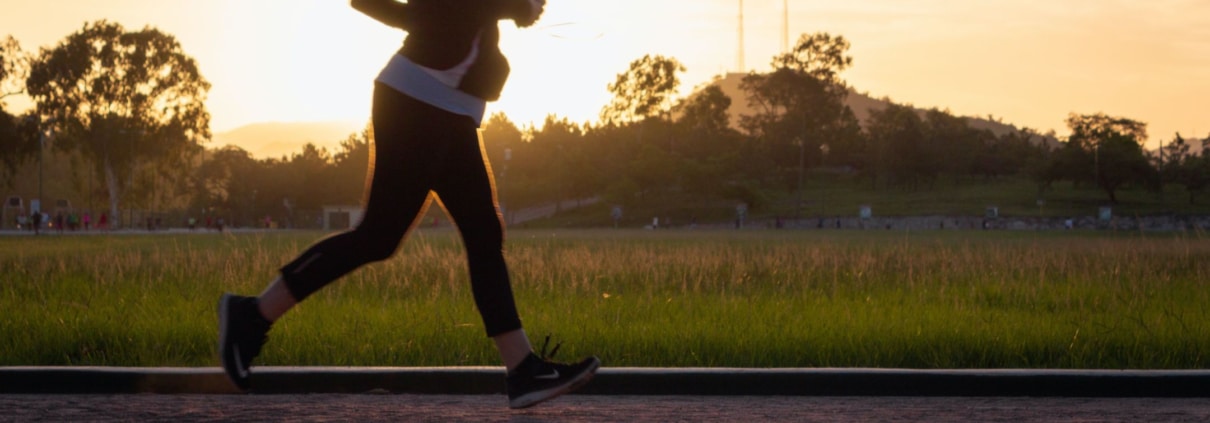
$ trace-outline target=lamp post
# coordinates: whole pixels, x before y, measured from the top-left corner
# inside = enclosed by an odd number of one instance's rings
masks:
[[[801,219],[801,209],[803,201],[804,178],[805,170],[805,140],[800,137],[795,139],[796,143],[799,147],[800,151],[800,156],[798,174],[798,184],[797,201],[795,207],[795,220]]]
[[[41,205],[44,201],[44,149],[47,137],[46,135],[45,128],[41,127],[39,129],[39,176],[38,181],[39,209],[41,209]]]
[[[505,148],[503,157],[504,161],[500,177],[501,180],[499,186],[497,187],[502,217],[506,223],[511,224],[511,222],[508,217],[509,215],[507,205],[505,201],[505,195],[504,184],[508,168],[509,161],[511,160],[512,152],[511,148]]]
[[[44,182],[44,147],[47,139],[45,128],[40,126],[39,129],[39,136],[38,183],[38,213],[41,214],[45,202],[43,180]],[[37,226],[41,226],[45,224],[44,219],[40,218],[35,220]],[[36,229],[35,234],[39,233]]]
[[[826,167],[826,158],[831,148],[826,144],[820,144],[821,160],[821,167]],[[820,219],[822,219],[825,212],[826,201],[824,201],[826,196],[824,196],[821,191],[820,212]]]
[[[44,191],[44,155],[45,145],[48,141],[49,125],[54,122],[54,118],[45,121],[41,121],[41,117],[38,117],[40,124],[38,125],[39,139],[38,179],[38,213],[43,213],[43,205],[45,204]],[[45,220],[41,219],[39,225],[45,224]]]

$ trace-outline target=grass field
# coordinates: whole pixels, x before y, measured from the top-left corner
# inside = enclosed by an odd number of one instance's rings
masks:
[[[863,367],[932,368],[1210,368],[1210,239],[1194,234],[980,232],[794,231],[510,231],[507,251],[519,306],[528,331],[537,344],[547,332],[564,342],[561,359],[596,353],[610,366]],[[217,366],[215,304],[222,291],[257,294],[280,266],[319,237],[318,233],[54,237],[0,237],[0,365]],[[268,365],[341,365],[370,366],[495,365],[499,361],[472,305],[461,248],[454,231],[429,230],[412,234],[394,259],[363,268],[308,300],[277,324],[258,363]]]

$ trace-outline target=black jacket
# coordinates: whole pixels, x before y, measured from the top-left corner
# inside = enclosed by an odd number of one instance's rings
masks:
[[[523,21],[532,13],[529,0],[409,0],[406,4],[394,0],[351,0],[352,7],[385,24],[409,32],[400,53],[416,64],[438,70],[450,69],[464,60],[470,52],[476,37],[479,37],[478,56],[457,88],[464,92],[489,101],[497,100],[510,71],[508,63],[498,47],[499,33],[497,21],[507,19]]]

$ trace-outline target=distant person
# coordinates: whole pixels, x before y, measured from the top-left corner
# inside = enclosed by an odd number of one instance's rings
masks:
[[[34,231],[35,235],[40,234],[41,227],[43,220],[43,214],[40,212],[35,212],[31,214],[31,219],[32,227]]]
[[[65,218],[62,212],[58,212],[55,217],[53,223],[57,232],[61,234],[63,233],[65,225]]]
[[[280,270],[280,274],[257,298],[224,294],[220,301],[220,351],[224,369],[235,385],[248,389],[250,365],[260,351],[272,323],[300,301],[362,265],[390,258],[411,227],[425,214],[431,192],[437,195],[459,230],[466,250],[473,296],[487,335],[492,339],[507,370],[507,388],[510,408],[528,407],[570,391],[589,381],[601,363],[595,356],[573,364],[558,363],[535,354],[520,322],[503,253],[503,227],[493,183],[477,132],[488,102],[498,98],[510,69],[498,46],[498,20],[512,19],[520,28],[532,25],[543,12],[545,0],[410,0],[407,4],[391,0],[352,0],[352,7],[374,19],[408,33],[404,46],[389,62],[376,79],[373,98],[372,122],[376,140],[369,191],[364,217],[356,228],[318,242]]]
[[[82,221],[85,233],[86,231],[87,233],[90,229],[91,221],[91,216],[90,212],[84,212],[82,216]]]
[[[109,226],[107,213],[103,212],[100,216],[98,222],[98,229],[103,229],[108,230]]]

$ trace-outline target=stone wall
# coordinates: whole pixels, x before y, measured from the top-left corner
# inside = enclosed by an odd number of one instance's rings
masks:
[[[1210,216],[1169,216],[1115,217],[1107,221],[1091,216],[1084,216],[1068,218],[1038,217],[1007,217],[989,218],[965,216],[914,216],[910,217],[873,217],[864,219],[857,217],[837,217],[794,220],[781,220],[780,227],[790,229],[936,230],[1064,230],[1069,229],[1092,230],[1157,231],[1210,231]],[[748,227],[773,228],[780,226],[777,220],[750,223]]]

